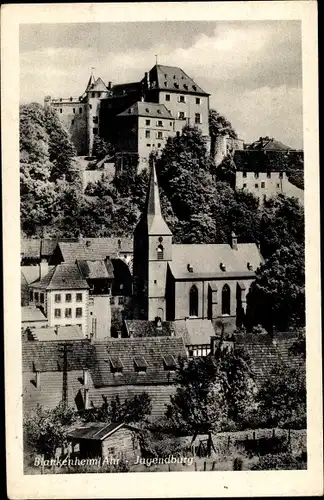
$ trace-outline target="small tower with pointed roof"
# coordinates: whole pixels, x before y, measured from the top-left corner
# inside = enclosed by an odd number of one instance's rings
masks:
[[[162,215],[161,210],[159,191],[155,164],[152,163],[148,190],[145,208],[141,217],[134,231],[134,255],[133,264],[135,311],[135,316],[139,319],[153,320],[157,317],[161,317],[162,321],[166,319],[166,286],[167,266],[168,262],[172,260],[172,234]]]
[[[92,156],[93,150],[93,145],[95,136],[99,134],[100,110],[101,100],[107,97],[109,92],[108,89],[100,77],[96,79],[92,69],[90,77],[85,92],[87,96],[87,132],[88,152],[89,156]]]

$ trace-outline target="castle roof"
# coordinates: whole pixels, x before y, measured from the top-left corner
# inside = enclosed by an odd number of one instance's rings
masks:
[[[229,244],[172,244],[172,260],[169,264],[170,269],[175,279],[180,279],[187,280],[201,278],[211,279],[238,278],[238,277],[251,278],[255,277],[255,270],[259,267],[263,260],[257,245],[253,243],[237,243],[237,250],[233,249]]]
[[[94,84],[95,83],[95,79],[92,71],[86,88],[85,92],[89,91]]]
[[[150,235],[172,235],[172,234],[164,219],[162,215],[161,210],[159,191],[156,170],[154,162],[153,162],[151,170],[149,185],[149,189],[146,202],[146,209],[144,213],[147,219],[148,233]]]
[[[108,90],[102,79],[99,76],[91,85],[87,90],[90,91],[96,91],[107,92]]]
[[[194,80],[185,73],[182,69],[178,67],[159,65],[155,65],[149,72],[150,76],[151,88],[157,88],[161,90],[176,91],[174,92],[188,93],[209,96],[201,87],[196,84]]]
[[[153,118],[165,118],[170,120],[174,120],[171,114],[165,106],[164,104],[154,103],[148,102],[138,101],[117,116],[123,117],[126,116],[137,116]]]
[[[282,151],[287,151],[292,149],[281,142],[272,138],[265,136],[267,137],[261,137],[256,141],[248,146],[247,150],[251,150]]]
[[[70,264],[64,263],[56,266],[46,275],[42,279],[38,279],[30,285],[30,287],[47,290],[57,290],[80,289],[88,289],[89,287],[87,283],[83,277],[79,268],[76,263]]]

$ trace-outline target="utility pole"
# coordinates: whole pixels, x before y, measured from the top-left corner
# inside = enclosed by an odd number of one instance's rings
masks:
[[[68,355],[71,351],[72,345],[72,343],[65,343],[60,346],[60,353],[63,357],[63,375],[62,396],[62,401],[64,406],[67,407],[68,405]]]

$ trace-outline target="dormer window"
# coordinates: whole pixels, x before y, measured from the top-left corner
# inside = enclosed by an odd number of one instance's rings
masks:
[[[188,272],[192,273],[193,272],[193,268],[191,264],[188,264],[187,267]]]
[[[222,271],[226,271],[226,265],[224,263],[220,263],[220,268]]]
[[[145,373],[147,370],[147,363],[144,357],[142,356],[135,356],[134,359],[134,363],[135,371],[138,373]]]
[[[157,248],[157,259],[159,260],[163,260],[164,256],[164,249],[162,244],[160,244]]]
[[[248,261],[247,266],[248,270],[251,271],[253,270],[253,265],[249,262]]]
[[[161,110],[159,109],[157,109],[157,113],[160,114],[161,114]]]
[[[197,88],[194,84],[192,87],[195,92],[197,89]]]
[[[175,88],[179,88],[179,84],[178,83],[174,83]]]
[[[187,91],[188,89],[188,85],[186,84],[184,84],[184,87]]]
[[[145,110],[148,114],[150,112],[149,108],[146,108]]]
[[[170,371],[175,371],[177,366],[176,363],[174,356],[170,354],[165,354],[163,357],[163,359],[164,369]]]
[[[110,364],[110,368],[112,373],[122,373],[123,371],[123,365],[119,356],[112,356],[109,358]]]

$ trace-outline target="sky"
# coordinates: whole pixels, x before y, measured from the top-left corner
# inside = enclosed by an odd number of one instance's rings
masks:
[[[229,119],[240,137],[246,142],[252,142],[262,136],[274,137],[288,146],[295,148],[303,148],[302,113],[302,81],[301,26],[299,21],[228,21],[210,22],[171,22],[32,24],[20,24],[20,103],[35,102],[43,103],[45,96],[59,97],[80,96],[85,89],[92,66],[96,77],[101,77],[105,83],[123,83],[142,80],[145,71],[149,71],[154,65],[157,57],[159,64],[181,67],[200,86],[210,94],[210,106]]]

